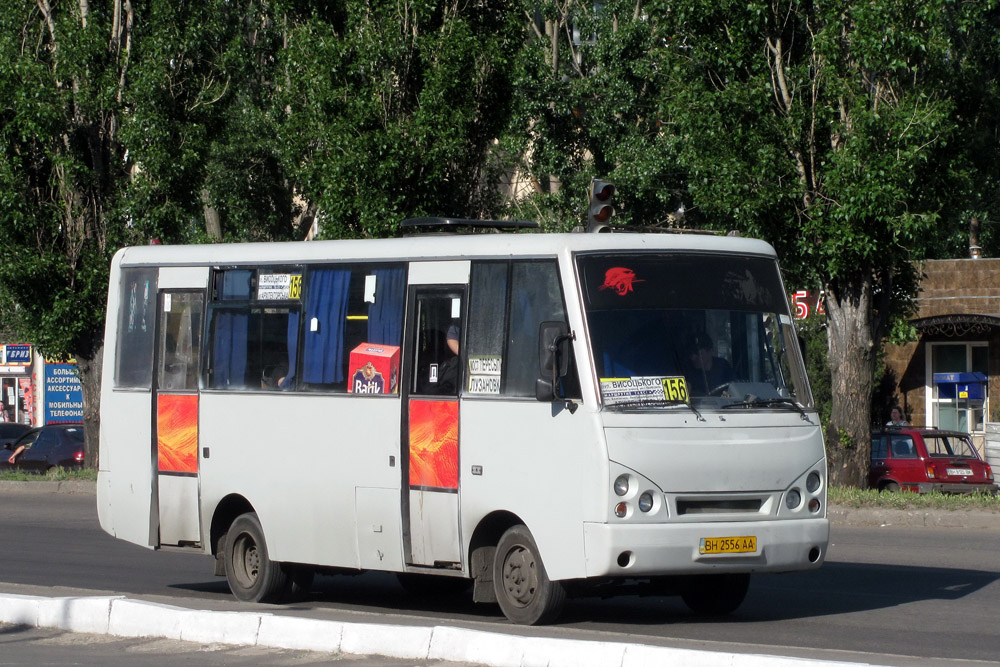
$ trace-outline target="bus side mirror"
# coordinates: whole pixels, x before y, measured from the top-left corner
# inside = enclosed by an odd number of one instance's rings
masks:
[[[536,399],[545,402],[550,402],[556,399],[558,378],[567,376],[570,356],[566,347],[573,336],[569,332],[568,324],[564,322],[549,321],[540,323],[538,345],[539,377],[536,381]]]

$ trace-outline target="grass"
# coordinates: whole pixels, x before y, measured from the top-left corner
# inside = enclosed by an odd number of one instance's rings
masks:
[[[97,470],[88,468],[80,470],[74,469],[67,469],[59,467],[46,474],[35,474],[18,471],[6,471],[0,472],[0,481],[96,481],[97,477]]]
[[[948,495],[937,492],[926,494],[920,494],[909,492],[880,492],[869,489],[864,490],[831,486],[828,490],[828,504],[859,508],[900,509],[978,510],[1000,511],[1000,495],[976,493],[967,495]]]
[[[947,495],[936,492],[924,495],[906,492],[893,493],[838,487],[829,487],[828,492],[828,504],[857,508],[911,509],[973,510],[1000,511],[1000,494],[988,495],[979,493],[967,495]],[[57,468],[53,472],[43,475],[12,471],[0,472],[0,481],[96,481],[98,471],[91,469],[78,470]]]

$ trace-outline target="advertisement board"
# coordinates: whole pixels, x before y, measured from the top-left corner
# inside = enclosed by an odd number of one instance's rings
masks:
[[[45,424],[58,423],[81,423],[83,419],[83,402],[82,387],[77,372],[76,364],[46,363],[44,376],[45,388],[44,420]]]

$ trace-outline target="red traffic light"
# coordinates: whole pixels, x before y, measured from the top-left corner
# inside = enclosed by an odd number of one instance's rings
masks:
[[[603,227],[615,213],[613,202],[616,189],[613,184],[595,178],[592,182],[588,212],[588,231],[602,231]]]

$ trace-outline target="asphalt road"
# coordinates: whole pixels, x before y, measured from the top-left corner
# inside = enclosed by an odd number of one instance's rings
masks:
[[[496,607],[476,605],[463,596],[431,599],[408,596],[390,575],[371,573],[354,576],[318,577],[315,590],[305,599],[276,612],[343,620],[352,616],[368,622],[449,624],[489,631],[785,655],[904,665],[960,660],[1000,662],[1000,531],[945,528],[856,527],[834,524],[828,563],[815,573],[755,576],[746,602],[736,614],[718,621],[692,617],[678,598],[624,596],[571,600],[558,624],[547,628],[518,628],[507,624]],[[114,593],[209,609],[246,609],[259,607],[236,602],[229,593],[224,579],[212,576],[212,560],[205,556],[149,551],[111,538],[98,527],[93,496],[43,493],[0,493],[0,591],[47,594],[36,587],[64,587]]]

